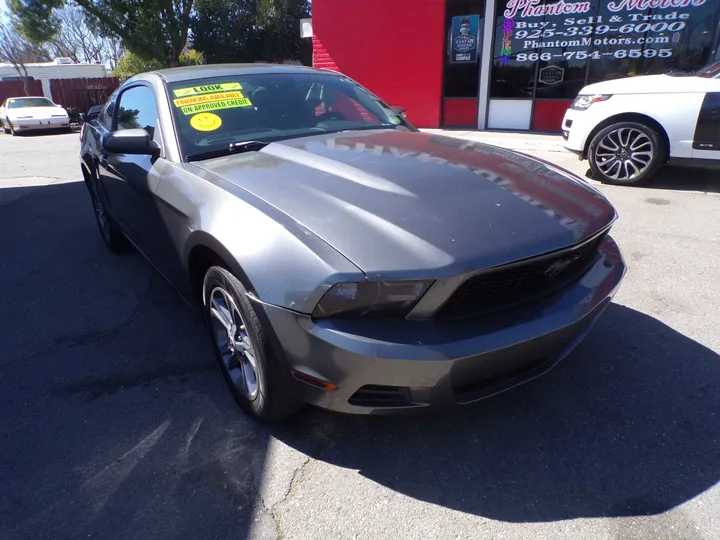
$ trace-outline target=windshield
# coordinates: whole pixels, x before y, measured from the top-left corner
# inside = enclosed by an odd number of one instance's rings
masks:
[[[178,136],[183,154],[187,159],[201,159],[246,141],[266,143],[289,138],[348,130],[391,128],[409,129],[409,125],[399,114],[354,82],[344,77],[331,74],[309,72],[307,73],[255,74],[188,80],[168,85]]]
[[[55,104],[49,100],[45,98],[41,98],[13,98],[8,100],[7,108],[10,109],[20,108],[43,107],[55,107]]]
[[[695,75],[706,78],[720,78],[720,61],[705,67],[699,70]]]

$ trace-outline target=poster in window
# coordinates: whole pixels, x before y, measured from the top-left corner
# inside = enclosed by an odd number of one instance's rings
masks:
[[[457,64],[466,63],[475,63],[477,59],[477,53],[479,41],[479,15],[466,15],[462,16],[453,17],[451,31],[451,63]]]

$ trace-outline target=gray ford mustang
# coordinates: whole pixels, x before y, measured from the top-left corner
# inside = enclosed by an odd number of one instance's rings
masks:
[[[173,69],[133,76],[115,92],[97,119],[83,125],[81,164],[102,238],[113,253],[134,245],[183,296],[202,311],[219,365],[237,402],[252,417],[269,422],[289,415],[305,402],[348,413],[374,413],[475,402],[544,374],[571,351],[609,303],[626,271],[620,252],[608,233],[617,215],[610,203],[588,184],[551,164],[500,148],[418,132],[399,112],[347,77],[334,72],[287,66],[221,65]]]

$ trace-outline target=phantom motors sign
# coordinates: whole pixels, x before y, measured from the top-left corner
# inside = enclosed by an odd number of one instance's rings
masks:
[[[504,14],[506,18],[513,19],[517,17],[537,17],[589,13],[592,8],[590,1],[568,2],[563,0],[550,4],[541,4],[542,0],[508,0]],[[705,4],[708,0],[612,0],[607,3],[607,8],[613,12],[637,10],[697,7]]]
[[[569,60],[599,60],[610,57],[615,59],[636,58],[669,58],[680,49],[672,49],[686,37],[693,9],[683,12],[677,10],[699,7],[706,4],[709,0],[604,0],[607,11],[601,15],[589,1],[559,1],[543,5],[540,0],[507,0],[504,15],[502,42],[500,49],[500,62],[505,65],[511,61],[522,62]],[[542,18],[542,21],[525,21],[526,18]],[[552,52],[547,49],[561,49]]]

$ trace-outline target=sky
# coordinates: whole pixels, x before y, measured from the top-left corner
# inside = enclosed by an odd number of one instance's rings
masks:
[[[7,20],[5,13],[7,10],[7,6],[5,0],[0,0],[0,20],[5,21]]]

